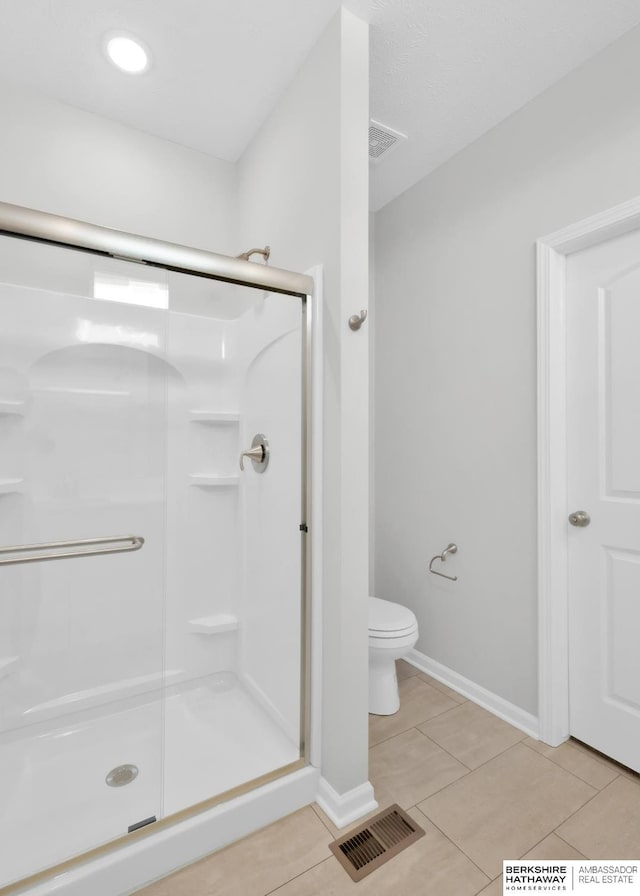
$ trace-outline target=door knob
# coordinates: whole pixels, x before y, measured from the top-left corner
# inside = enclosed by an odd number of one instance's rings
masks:
[[[267,438],[261,434],[256,434],[253,439],[251,448],[241,453],[240,458],[240,469],[244,471],[244,458],[247,457],[251,459],[255,472],[264,472],[269,462],[269,444]]]
[[[578,527],[585,527],[589,525],[591,521],[590,515],[585,511],[580,510],[574,512],[569,515],[568,519],[571,525]]]

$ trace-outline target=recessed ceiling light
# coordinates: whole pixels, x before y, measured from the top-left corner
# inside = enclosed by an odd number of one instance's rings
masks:
[[[148,69],[150,60],[148,52],[141,43],[137,40],[125,35],[112,35],[107,38],[105,44],[106,52],[111,62],[122,71],[133,74],[141,73]]]

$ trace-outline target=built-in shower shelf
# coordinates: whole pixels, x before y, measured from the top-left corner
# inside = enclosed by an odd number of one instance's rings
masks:
[[[190,410],[190,421],[194,423],[215,424],[230,424],[237,423],[241,415],[237,412],[227,412],[199,409]]]
[[[19,658],[18,656],[12,656],[10,657],[0,657],[0,678],[1,678],[9,674],[13,671],[15,671],[15,664],[18,662]]]
[[[238,487],[240,476],[228,476],[201,474],[190,474],[189,479],[190,485],[208,488]]]
[[[193,619],[188,622],[190,632],[194,633],[209,634],[216,634],[238,630],[238,618],[231,614],[219,614],[211,616]]]
[[[0,400],[0,415],[24,415],[24,401]]]
[[[4,479],[0,478],[0,495],[4,495],[22,492],[23,479],[17,478],[6,478]]]
[[[93,398],[131,397],[131,392],[126,390],[86,388],[76,387],[46,386],[31,389],[32,391],[56,394],[75,395],[89,396]]]

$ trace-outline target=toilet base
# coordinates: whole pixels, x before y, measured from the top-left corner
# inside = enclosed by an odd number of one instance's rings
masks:
[[[369,668],[369,713],[379,715],[390,715],[396,713],[400,706],[395,660],[384,658],[370,661]]]

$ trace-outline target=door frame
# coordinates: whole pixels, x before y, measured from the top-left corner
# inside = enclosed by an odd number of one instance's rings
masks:
[[[556,747],[569,738],[569,643],[567,493],[566,368],[566,257],[573,253],[640,228],[640,196],[537,240],[537,334],[538,362],[537,385],[538,407],[538,640],[539,739]]]

